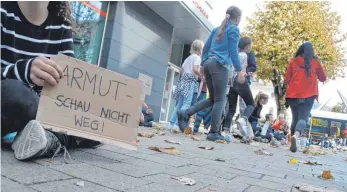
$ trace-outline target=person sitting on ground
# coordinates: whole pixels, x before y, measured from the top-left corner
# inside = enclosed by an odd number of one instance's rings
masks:
[[[330,144],[329,140],[328,133],[325,133],[324,136],[321,137],[321,140],[320,145],[321,143],[321,148],[329,148]]]
[[[254,102],[255,102],[255,108],[253,112],[249,118],[248,120],[251,124],[253,131],[254,135],[257,136],[258,132],[260,135],[261,129],[259,126],[258,128],[258,124],[261,117],[260,116],[261,112],[263,108],[263,105],[266,105],[268,101],[269,98],[267,94],[260,92],[256,95]]]
[[[145,102],[143,102],[142,109],[141,113],[139,126],[150,127],[156,126],[155,125],[154,121],[153,123],[154,118],[153,114],[152,109],[151,110]]]
[[[285,118],[283,114],[280,114],[276,120],[275,121],[273,125],[272,124],[272,129],[278,131],[279,131],[281,127],[281,125],[282,127],[285,122]]]
[[[69,2],[61,1],[38,1],[34,2],[18,1],[1,1],[1,108],[1,137],[10,133],[18,132],[11,147],[14,151],[15,158],[19,160],[26,160],[34,158],[54,156],[63,149],[74,147],[95,147],[100,145],[100,142],[84,139],[46,130],[35,119],[40,97],[40,93],[44,84],[48,84],[55,87],[63,76],[63,72],[60,66],[49,58],[60,53],[73,57],[74,56],[71,24],[69,20]]]

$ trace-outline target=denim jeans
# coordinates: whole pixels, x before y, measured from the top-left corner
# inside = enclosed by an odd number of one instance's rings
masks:
[[[292,137],[297,130],[300,134],[302,134],[305,128],[316,96],[312,96],[312,97],[302,99],[288,98],[287,97],[286,104],[290,106],[292,113],[291,136],[292,134]]]
[[[139,126],[150,127],[152,127],[153,123],[152,122],[154,119],[154,117],[152,113],[151,114],[147,114],[145,110],[143,110],[142,113],[144,117],[144,121],[142,124],[140,121]]]
[[[210,122],[211,117],[210,113],[211,109],[210,107],[205,109],[204,109],[198,112],[195,120],[194,127],[194,132],[198,132],[200,127],[201,121],[203,121],[205,130],[206,129],[208,129],[208,126]],[[199,95],[198,101],[205,100],[207,96],[207,93],[205,92],[201,92],[200,97]]]
[[[177,113],[178,111],[188,109],[191,105],[194,94],[194,90],[192,88],[188,93],[187,97],[186,98],[182,95],[180,95],[176,105],[172,113],[170,121],[171,126],[177,124]]]
[[[254,109],[255,109],[253,97],[249,84],[245,83],[243,84],[237,83],[239,82],[235,79],[233,84],[233,88],[232,86],[229,91],[228,98],[229,109],[223,124],[224,129],[225,128],[230,128],[232,120],[236,111],[237,103],[238,96],[240,96],[246,104],[246,107],[242,115],[248,119],[251,115],[252,114]]]
[[[210,98],[203,100],[198,102],[187,110],[187,114],[190,116],[202,110],[212,106],[211,117],[211,128],[210,133],[217,133],[220,131],[219,128],[222,123],[222,113],[225,108],[227,100],[226,94],[228,81],[229,72],[228,68],[219,63],[215,58],[210,58],[203,63],[204,73],[208,89],[210,92]]]

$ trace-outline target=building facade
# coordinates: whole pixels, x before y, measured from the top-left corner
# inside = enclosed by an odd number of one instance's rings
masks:
[[[189,56],[189,45],[196,39],[207,40],[213,25],[208,21],[208,17],[212,9],[212,3],[204,1],[160,1],[156,2],[152,1],[140,2],[141,1],[121,2],[117,2],[95,1],[91,2],[82,1],[80,2],[72,2],[72,17],[74,41],[74,48],[77,58],[81,59],[99,66],[133,78],[138,78],[140,73],[152,77],[153,81],[151,95],[147,96],[145,100],[154,112],[155,120],[166,121],[168,120],[175,104],[171,96],[172,92],[179,77],[179,68],[186,57]]]

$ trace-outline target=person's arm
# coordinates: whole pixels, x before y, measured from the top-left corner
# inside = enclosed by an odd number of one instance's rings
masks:
[[[202,53],[203,61],[205,61],[207,59],[209,50],[210,50],[211,45],[212,41],[212,39],[216,31],[216,29],[217,28],[213,29],[209,37],[205,43],[203,48]]]
[[[150,109],[149,108],[148,105],[144,102],[143,101],[142,107],[146,110]]]
[[[327,79],[326,75],[323,68],[322,67],[321,65],[317,60],[316,64],[317,62],[316,66],[317,64],[316,73],[318,78],[320,82],[325,82]]]
[[[256,58],[253,51],[251,51],[248,55],[247,63],[248,63],[246,70],[247,74],[251,72],[251,73],[255,73],[257,69]]]
[[[201,61],[201,57],[198,56],[194,57],[193,70],[193,71],[197,76],[201,77],[200,68]]]
[[[229,53],[231,57],[232,63],[234,67],[236,72],[240,72],[242,71],[242,67],[239,58],[238,51],[238,47],[240,36],[240,32],[238,28],[239,27],[235,27],[228,31],[228,37]]]

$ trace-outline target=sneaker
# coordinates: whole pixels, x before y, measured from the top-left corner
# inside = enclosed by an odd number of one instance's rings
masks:
[[[185,110],[182,110],[177,112],[178,124],[179,128],[183,134],[185,130],[189,125],[189,117]]]
[[[258,142],[262,142],[262,138],[260,137],[255,137],[255,139],[254,140]]]
[[[291,139],[291,143],[290,150],[295,153],[297,150],[297,139],[295,135],[293,135]]]
[[[88,148],[95,149],[104,145],[104,144],[98,141],[96,141],[88,139],[84,139],[76,146],[79,148]]]
[[[12,145],[16,159],[21,160],[25,160],[40,157],[47,157],[51,155],[54,157],[57,153],[59,153],[62,148],[62,146],[57,137],[52,133],[43,129],[39,122],[35,120],[31,120],[25,127],[17,136]]]
[[[229,143],[231,142],[231,139],[229,137],[225,137],[223,136],[219,133],[208,133],[206,140],[207,138],[207,140],[215,142],[215,141],[219,140],[223,140]]]
[[[240,131],[241,131],[242,136],[247,136],[248,134],[247,122],[246,118],[242,117],[240,117],[236,122],[238,126]]]

